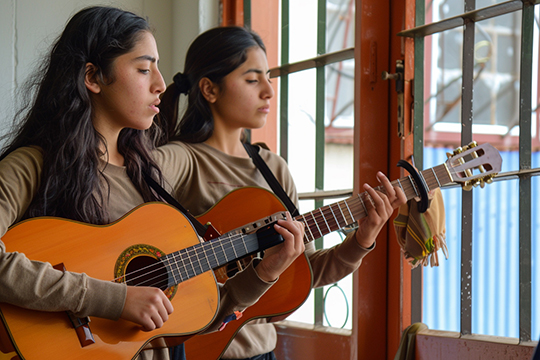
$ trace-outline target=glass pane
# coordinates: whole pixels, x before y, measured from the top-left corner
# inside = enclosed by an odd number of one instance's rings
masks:
[[[326,73],[325,136],[325,172],[324,185],[325,190],[330,190],[351,189],[353,185],[353,140],[354,118],[354,60],[347,60],[347,61],[336,63],[326,66]]]
[[[289,21],[289,62],[292,63],[311,58],[317,56],[317,0],[295,0],[289,2],[289,10],[290,14]]]
[[[289,62],[292,63],[307,59],[312,58],[317,56],[317,13],[318,0],[296,0],[289,2],[290,11],[289,24],[290,33]],[[326,29],[326,53],[333,52],[352,47],[354,46],[354,36],[355,2],[350,0],[327,0]]]
[[[327,53],[333,52],[352,47],[354,47],[355,15],[355,1],[347,0],[327,0],[327,26],[326,41],[327,45],[326,50]]]
[[[352,275],[349,275],[334,284],[323,287],[324,298],[325,296],[323,312],[324,311],[323,325],[347,329],[352,329],[352,307],[353,303],[352,299]],[[314,304],[314,293],[313,290],[305,303],[297,310],[286,319],[289,320],[312,324],[315,320],[314,315],[315,311]],[[345,238],[345,234],[339,231],[324,236],[323,243],[323,248],[329,248],[342,242]],[[300,213],[304,214],[315,209],[314,201],[310,200],[305,200],[300,202]],[[337,199],[324,200],[324,205],[332,204],[344,199]]]
[[[497,137],[491,140],[503,146],[516,146],[517,127],[519,110],[520,43],[521,31],[521,12],[517,12],[476,23],[474,58],[473,133],[480,135],[498,135],[504,138]],[[437,142],[444,138],[451,138],[455,146],[460,143],[458,134],[461,130],[461,113],[463,38],[463,30],[459,28],[426,37],[425,70],[426,70],[425,85],[427,96],[425,101],[426,143]],[[533,100],[533,109],[536,109],[536,100]],[[536,133],[536,120],[532,131]],[[537,87],[533,87],[535,95]],[[534,85],[538,81],[534,79]]]
[[[453,17],[462,14],[464,11],[464,0],[426,0],[425,5],[425,24],[435,22]]]
[[[446,242],[448,250],[449,258],[445,259],[443,254],[439,250],[439,267],[423,267],[423,322],[431,329],[450,331],[460,331],[460,294],[461,244],[461,188],[451,188],[442,190],[446,219]],[[430,168],[442,164],[447,160],[446,153],[454,150],[449,148],[424,148],[424,160],[425,168]]]
[[[512,337],[519,338],[519,241],[518,236],[519,210],[518,180],[510,180],[493,183],[482,189],[474,189],[473,224],[473,279],[462,279],[467,282],[472,280],[472,333],[479,334]],[[502,152],[503,162],[517,161],[517,152]]]
[[[425,0],[425,24],[429,23],[436,22],[458,16],[464,13],[465,5],[465,0]],[[509,0],[475,0],[475,9],[481,9],[508,1]]]
[[[423,321],[432,329],[460,332],[460,301],[461,281],[472,282],[472,333],[501,336],[519,337],[518,314],[519,310],[518,287],[519,262],[518,219],[518,180],[491,183],[484,188],[475,188],[473,196],[473,279],[461,279],[461,188],[446,189],[442,190],[446,216],[446,236],[449,258],[444,260],[442,252],[439,253],[440,267],[423,267],[424,278]],[[443,163],[446,159],[445,153],[454,150],[449,148],[425,148],[424,155],[426,168]],[[506,167],[515,167],[520,155],[516,151],[502,151],[501,156]]]
[[[316,72],[313,68],[305,71],[297,72],[289,75],[289,87],[288,134],[289,138],[288,145],[288,159],[289,167],[299,193],[306,192],[311,192],[315,190],[315,114],[316,84]]]
[[[354,61],[347,61],[326,66],[325,141],[324,178],[324,190],[353,189],[353,134],[354,118],[353,109],[354,87]],[[289,148],[288,163],[299,193],[315,191],[315,107],[316,69],[289,74]],[[350,315],[352,311],[352,277],[348,276],[337,283],[337,285],[324,287],[323,291],[326,295],[324,321],[326,325],[351,329],[352,323]],[[302,307],[289,316],[289,320],[314,324],[314,300],[313,292]],[[341,233],[335,232],[324,237],[323,247],[328,248],[340,243],[344,237]],[[307,200],[300,203],[300,213],[304,214],[315,209],[315,201]],[[341,199],[329,199],[325,204],[335,203]]]
[[[354,116],[354,60],[326,65],[325,129],[324,190],[333,190],[352,189],[353,179],[353,138]],[[303,71],[289,74],[289,108],[288,117],[289,151],[288,158],[289,166],[299,192],[311,192],[315,190],[315,124],[316,106],[315,101],[316,69]]]

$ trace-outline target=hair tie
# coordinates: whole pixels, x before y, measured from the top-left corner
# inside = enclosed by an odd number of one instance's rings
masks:
[[[181,94],[187,94],[189,91],[191,87],[191,83],[189,79],[188,75],[178,72],[173,78],[176,87],[180,93]]]

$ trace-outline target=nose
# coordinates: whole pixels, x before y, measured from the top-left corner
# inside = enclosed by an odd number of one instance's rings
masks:
[[[164,92],[166,88],[166,84],[160,71],[158,69],[156,73],[155,71],[156,76],[154,82],[154,92],[156,92],[159,94]]]
[[[265,99],[271,99],[274,95],[274,90],[271,83],[269,79],[266,79],[265,83],[265,87],[263,91],[262,96]]]

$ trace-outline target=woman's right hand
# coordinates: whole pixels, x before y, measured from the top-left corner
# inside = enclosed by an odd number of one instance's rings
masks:
[[[162,290],[152,287],[142,287],[128,286],[126,299],[123,311],[122,310],[121,318],[135,323],[142,326],[144,331],[150,331],[162,327],[164,322],[168,320],[168,316],[174,311],[173,306]]]

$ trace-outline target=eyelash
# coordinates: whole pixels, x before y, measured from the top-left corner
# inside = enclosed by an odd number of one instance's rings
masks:
[[[139,73],[140,72],[143,74],[147,74],[151,71],[148,69],[139,69]]]
[[[258,82],[258,80],[245,80],[249,83],[254,83]],[[271,83],[273,82],[269,79],[267,79],[268,83],[272,84]]]

